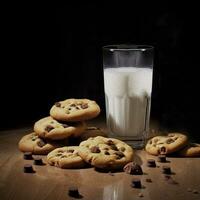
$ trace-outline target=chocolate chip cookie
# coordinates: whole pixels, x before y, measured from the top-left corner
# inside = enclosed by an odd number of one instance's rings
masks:
[[[61,123],[49,116],[49,117],[42,118],[42,119],[36,122],[34,126],[34,130],[36,134],[43,138],[53,139],[54,140],[58,140],[67,138],[71,136],[76,136],[74,137],[80,136],[81,132],[82,134],[86,127],[86,126],[84,122],[69,122]]]
[[[57,167],[64,168],[83,168],[86,164],[83,160],[78,154],[78,151],[79,147],[77,146],[70,146],[66,147],[58,148],[54,150],[47,155],[47,162],[51,165],[53,165]]]
[[[80,139],[82,141],[86,140],[91,137],[101,136],[106,137],[107,137],[107,135],[102,129],[95,127],[87,127],[85,131],[81,134]]]
[[[95,167],[101,169],[122,169],[124,165],[125,165],[133,160],[133,150],[130,146],[123,142],[117,139],[111,138],[107,138],[100,136],[96,136],[98,137],[92,137],[87,140],[80,143],[79,155],[83,158],[83,160]]]
[[[99,115],[100,111],[100,108],[96,102],[88,99],[68,99],[63,101],[57,102],[55,104],[51,109],[50,111],[50,115],[55,119],[61,121],[71,122],[76,121],[82,121],[91,119]]]
[[[166,155],[177,151],[181,149],[182,148],[187,145],[188,140],[187,136],[180,133],[170,133],[166,136],[157,136],[150,139],[147,143],[145,149],[147,152],[153,155],[157,155],[162,154]]]
[[[200,157],[200,144],[195,143],[191,143],[189,144],[185,147],[179,151],[178,150],[177,155],[185,157]]]
[[[47,140],[40,138],[34,132],[29,134],[28,134],[22,137],[20,141],[19,142],[18,147],[20,151],[25,152],[32,152],[34,154],[44,155],[48,154],[48,153],[56,148],[60,147],[63,145],[61,144]]]

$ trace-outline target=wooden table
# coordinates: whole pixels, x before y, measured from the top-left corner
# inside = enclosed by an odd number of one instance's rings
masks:
[[[32,161],[23,160],[23,154],[19,152],[17,146],[18,142],[22,136],[30,132],[32,128],[29,127],[12,130],[2,131],[0,133],[0,200],[51,200],[58,200],[75,199],[67,195],[68,188],[73,185],[78,187],[83,199],[92,200],[120,200],[141,199],[158,200],[156,199],[169,200],[173,199],[180,200],[187,200],[191,199],[198,200],[200,199],[200,158],[168,158],[170,167],[174,173],[171,177],[178,183],[176,184],[172,184],[166,180],[164,176],[161,172],[161,167],[165,164],[157,163],[158,167],[154,168],[150,168],[146,166],[146,160],[150,158],[156,159],[156,157],[148,155],[142,150],[136,152],[135,161],[141,165],[145,175],[134,176],[121,172],[111,174],[98,172],[91,168],[77,170],[67,169],[60,169],[49,165],[39,166],[33,166],[37,173],[31,174],[22,173],[24,164],[28,163],[32,164],[34,162]],[[135,189],[130,186],[131,180],[135,177],[141,178],[143,189]],[[104,121],[95,121],[90,123],[91,125],[95,125],[106,128]],[[151,178],[152,183],[146,182],[146,178]],[[143,193],[143,197],[139,197],[139,193]],[[198,194],[195,194],[193,190],[197,190]],[[188,191],[189,187],[192,191]],[[46,159],[44,155],[44,160]]]

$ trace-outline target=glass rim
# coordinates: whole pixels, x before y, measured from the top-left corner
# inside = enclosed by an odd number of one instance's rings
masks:
[[[106,45],[102,47],[104,49],[102,50],[117,51],[141,51],[152,50],[155,48],[151,45],[145,45],[141,44],[143,45],[131,44],[115,44],[111,45]]]

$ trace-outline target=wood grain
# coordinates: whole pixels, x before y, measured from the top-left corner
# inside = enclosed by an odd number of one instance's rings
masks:
[[[82,199],[91,200],[120,200],[139,199],[138,194],[141,193],[145,196],[140,199],[155,200],[160,199],[164,200],[177,199],[175,200],[190,199],[199,200],[200,198],[200,158],[168,158],[170,167],[174,173],[173,178],[179,184],[171,184],[166,181],[161,171],[162,164],[155,168],[148,168],[146,165],[146,160],[150,158],[156,159],[156,157],[148,155],[143,151],[136,151],[135,161],[141,165],[145,174],[136,176],[140,178],[144,187],[143,189],[135,189],[130,187],[131,181],[135,176],[127,174],[123,172],[116,172],[113,177],[107,173],[101,173],[96,171],[92,168],[82,169],[78,170],[62,169],[47,165],[41,166],[32,165],[37,173],[31,174],[27,174],[23,173],[23,165],[27,163],[33,164],[32,160],[28,161],[23,159],[23,154],[18,150],[17,145],[21,137],[31,131],[32,127],[27,128],[4,131],[0,131],[0,200],[7,200],[58,200],[75,199],[67,195],[68,188],[73,185],[78,186],[80,192],[83,197]],[[92,125],[96,125],[105,129],[105,121],[95,121]],[[199,194],[195,194],[187,191],[188,188],[195,189],[199,192]],[[153,183],[147,183],[145,178],[151,178]],[[43,155],[44,160],[47,158]]]

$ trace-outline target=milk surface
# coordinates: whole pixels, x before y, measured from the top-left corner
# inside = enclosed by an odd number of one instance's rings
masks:
[[[147,131],[149,124],[150,102],[151,98],[152,82],[152,68],[123,67],[117,68],[108,68],[110,67],[104,69],[104,86],[106,101],[106,111],[108,128],[109,128],[111,132],[119,136],[125,136],[136,137],[140,138],[145,131]]]

